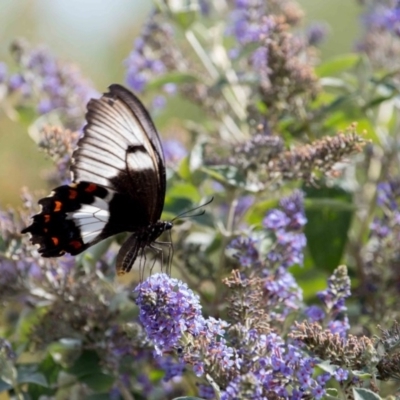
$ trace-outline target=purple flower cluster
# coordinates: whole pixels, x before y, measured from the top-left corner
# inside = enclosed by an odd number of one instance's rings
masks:
[[[276,244],[274,249],[267,254],[267,259],[275,265],[286,268],[295,264],[303,265],[303,251],[306,245],[306,238],[302,230],[307,221],[305,214],[303,201],[304,197],[302,191],[296,190],[292,195],[281,199],[280,204],[281,209],[274,209],[268,212],[263,221],[264,227],[274,233],[276,238]]]
[[[260,262],[259,257],[259,253],[257,249],[257,241],[254,239],[241,236],[232,241],[227,248],[234,251],[233,256],[237,259],[241,266],[246,268],[249,267],[255,267]]]
[[[171,356],[159,356],[156,360],[161,369],[165,371],[165,375],[163,379],[164,381],[168,381],[176,377],[181,377],[184,371],[185,365],[181,360],[176,360]]]
[[[340,266],[335,270],[333,274],[328,280],[328,286],[325,290],[318,292],[317,296],[324,305],[325,312],[321,307],[315,305],[308,307],[305,311],[305,313],[311,322],[319,322],[324,320],[327,315],[329,316],[329,321],[327,325],[328,329],[334,334],[339,334],[343,339],[346,335],[350,327],[346,313],[347,309],[344,301],[351,295],[350,286],[350,280],[347,274],[347,268],[344,266]]]
[[[343,266],[335,270],[334,274],[328,279],[328,285],[327,289],[319,292],[317,296],[324,304],[327,310],[334,316],[338,315],[338,314],[347,310],[347,308],[345,305],[345,299],[351,295],[351,291],[350,280],[347,274],[347,269]],[[341,269],[346,269],[346,274],[342,273]]]
[[[127,68],[126,77],[127,84],[135,91],[140,93],[144,92],[149,82],[153,79],[161,76],[170,70],[168,62],[173,62],[172,50],[168,54],[168,49],[161,47],[157,38],[161,37],[167,42],[172,39],[173,33],[170,25],[158,23],[157,16],[152,14],[142,30],[141,36],[136,39],[134,43],[134,47],[125,62]],[[153,100],[153,108],[160,109],[164,107],[166,102],[164,95],[158,95]],[[164,84],[162,88],[165,95],[173,95],[176,91],[176,85],[170,82]]]
[[[229,26],[228,33],[233,34],[240,45],[245,45],[253,43],[258,43],[263,36],[267,36],[269,32],[269,25],[271,21],[265,17],[266,13],[266,3],[258,0],[237,0],[235,3],[235,7],[231,14],[231,25]]]
[[[183,334],[187,332],[195,336],[199,335],[204,326],[204,320],[201,314],[201,307],[198,296],[191,291],[186,284],[176,279],[170,278],[165,274],[160,273],[153,275],[136,287],[135,292],[137,296],[136,302],[140,309],[139,319],[145,328],[148,336],[154,343],[157,352],[160,356],[164,351],[174,350]]]
[[[234,350],[228,346],[223,337],[227,323],[223,321],[212,318],[205,319],[201,314],[201,308],[198,296],[191,291],[186,284],[165,274],[155,274],[139,285],[135,290],[137,297],[136,301],[140,309],[139,318],[149,338],[153,341],[158,356],[180,349],[180,357],[185,363],[190,364],[197,376],[202,376],[205,370],[204,358],[211,364],[218,363],[220,368],[227,369],[240,365],[240,360],[235,354]],[[167,372],[167,376],[175,376],[183,363],[169,364],[174,371]],[[196,342],[196,350],[187,347],[187,340]]]
[[[316,360],[307,356],[295,345],[286,345],[282,338],[275,333],[265,334],[259,334],[250,330],[243,339],[242,348],[250,348],[259,356],[256,363],[253,358],[246,357],[251,363],[247,366],[251,369],[249,373],[235,377],[227,386],[221,399],[229,400],[238,398],[261,399],[267,399],[274,395],[286,399],[302,399],[304,395],[311,394],[313,398],[320,399],[325,393],[325,384],[331,375],[327,374],[314,378],[314,368],[317,364]]]
[[[152,77],[161,75],[166,72],[166,67],[162,61],[153,56],[146,45],[145,41],[141,36],[135,40],[133,49],[126,61],[127,71],[127,77],[126,79],[129,86],[135,91],[140,93],[144,91],[147,84]],[[148,29],[151,27],[147,26],[145,27]]]
[[[371,237],[377,238],[378,240],[383,239],[391,235],[399,235],[400,223],[400,209],[399,205],[400,193],[400,180],[392,180],[380,183],[377,186],[377,204],[383,214],[379,217],[375,217],[370,227],[371,229]]]
[[[231,14],[231,22],[228,28],[228,34],[234,36],[237,42],[237,46],[230,50],[231,58],[236,58],[244,47],[248,45],[258,45],[250,57],[250,62],[255,71],[267,71],[268,57],[268,47],[261,45],[261,41],[267,37],[275,24],[274,19],[266,15],[266,3],[258,0],[246,0],[248,1],[236,0],[235,7]]]
[[[309,46],[315,46],[321,43],[325,38],[328,30],[326,24],[322,23],[313,23],[313,24],[309,26],[306,32],[307,41]]]
[[[384,30],[392,33],[397,36],[400,36],[400,1],[395,1],[392,5],[384,4],[382,2],[378,2],[374,4],[368,15],[364,19],[365,23],[369,28],[376,29]]]
[[[303,298],[302,291],[298,285],[292,274],[282,267],[280,267],[275,271],[271,271],[265,268],[263,271],[266,277],[264,286],[266,299],[266,306],[269,311],[269,314],[272,320],[282,321],[292,310],[297,310],[299,307]]]
[[[21,41],[13,44],[12,48],[13,54],[19,66],[19,71],[10,75],[6,78],[6,73],[4,68],[0,68],[3,72],[2,82],[6,82],[10,93],[19,93],[22,101],[26,101],[30,99],[34,100],[37,105],[37,113],[44,114],[54,110],[60,110],[63,116],[66,120],[66,126],[72,129],[76,129],[80,127],[87,103],[90,98],[99,96],[90,82],[83,78],[78,68],[74,65],[61,62],[45,48],[41,47],[35,48],[29,48],[27,44]]]
[[[198,394],[201,398],[206,400],[210,399],[211,400],[215,398],[215,393],[213,388],[211,387],[213,386],[203,384],[199,384],[198,387]]]

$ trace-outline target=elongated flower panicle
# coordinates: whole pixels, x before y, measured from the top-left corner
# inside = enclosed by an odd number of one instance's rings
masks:
[[[136,302],[140,309],[139,317],[150,339],[154,342],[157,353],[161,355],[163,351],[174,350],[183,334],[187,332],[194,336],[198,336],[204,326],[204,322],[201,312],[201,306],[199,300],[199,296],[193,293],[186,284],[165,274],[159,273],[152,276],[137,286],[135,290],[137,297]]]
[[[286,268],[295,264],[303,265],[303,251],[306,244],[306,239],[302,229],[307,221],[305,215],[303,201],[304,197],[301,191],[295,191],[292,195],[284,198],[280,202],[281,209],[274,209],[268,212],[263,221],[264,227],[273,232],[276,238],[276,245],[274,249],[268,253],[267,258],[273,265],[280,267]]]
[[[364,32],[357,45],[358,50],[366,53],[375,67],[380,68],[384,67],[390,70],[396,68],[396,62],[393,57],[400,49],[400,6],[397,0],[379,1],[381,0],[375,0],[365,3],[365,11],[361,18],[363,24]]]
[[[87,103],[89,99],[98,95],[89,81],[83,77],[78,68],[74,65],[61,62],[47,49],[43,47],[32,48],[24,40],[18,40],[13,42],[11,49],[14,58],[18,65],[19,70],[8,77],[8,90],[14,97],[19,94],[19,102],[23,105],[29,102],[37,104],[37,112],[42,115],[55,110],[59,112],[67,128],[74,130],[81,128]]]

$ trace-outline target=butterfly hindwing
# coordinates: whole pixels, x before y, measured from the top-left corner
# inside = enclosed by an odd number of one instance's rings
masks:
[[[63,255],[67,252],[73,255],[78,254],[96,242],[102,239],[101,235],[109,220],[109,208],[107,200],[109,192],[104,188],[92,183],[82,182],[81,183],[61,186],[53,190],[50,196],[41,199],[39,203],[42,208],[41,212],[33,217],[33,223],[22,231],[22,233],[30,232],[32,236],[32,242],[39,245],[39,251],[43,257],[55,257]]]

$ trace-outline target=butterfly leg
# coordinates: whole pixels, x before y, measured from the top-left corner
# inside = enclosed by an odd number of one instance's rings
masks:
[[[167,266],[165,272],[169,275],[171,274],[172,264],[172,259],[174,250],[172,242],[164,242],[156,241],[158,242],[153,242],[157,244],[157,245],[164,246],[168,247]],[[165,269],[164,268],[164,262],[162,262],[161,266],[161,270]],[[162,252],[162,261],[163,259],[164,252]],[[161,251],[163,250],[159,248],[156,248],[160,251]]]
[[[144,247],[140,249],[139,262],[139,278],[140,282],[143,282],[144,279],[145,267],[147,259],[146,254]]]

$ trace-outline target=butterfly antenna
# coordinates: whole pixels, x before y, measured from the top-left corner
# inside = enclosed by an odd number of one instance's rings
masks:
[[[214,199],[214,197],[212,197],[209,201],[194,208],[183,212],[172,219],[171,222],[172,222],[178,219],[179,218],[189,218],[196,217],[204,215],[205,211],[206,210],[201,210],[200,212],[193,214],[188,214],[210,204]]]

